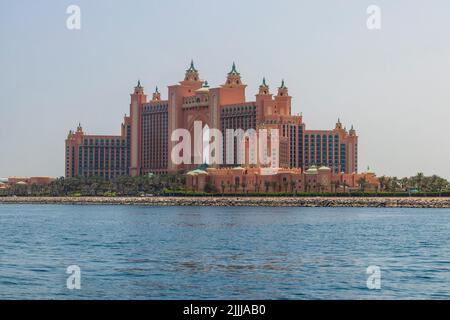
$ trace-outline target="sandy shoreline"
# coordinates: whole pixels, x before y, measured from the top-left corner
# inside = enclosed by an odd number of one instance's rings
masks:
[[[160,206],[249,206],[257,207],[258,206],[267,207],[392,207],[419,208],[450,208],[450,198],[416,198],[412,197],[404,198],[358,197],[313,197],[249,197],[245,198],[224,196],[225,197],[0,197],[0,204],[54,204],[77,205],[137,205]]]

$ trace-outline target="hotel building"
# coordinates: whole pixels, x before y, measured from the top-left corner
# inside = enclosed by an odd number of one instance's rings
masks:
[[[149,99],[139,81],[130,97],[130,107],[129,116],[125,116],[121,128],[121,134],[117,136],[86,135],[80,124],[76,131],[70,131],[66,141],[65,158],[66,177],[85,176],[98,176],[110,179],[123,175],[139,176],[149,173],[162,173],[192,170],[198,165],[184,164],[178,165],[172,162],[170,155],[172,148],[179,142],[172,142],[170,138],[173,130],[183,128],[194,134],[194,122],[199,121],[210,128],[217,128],[223,132],[227,129],[278,129],[280,138],[279,151],[279,167],[287,169],[299,169],[305,172],[310,168],[321,167],[328,167],[332,174],[350,174],[358,172],[358,137],[353,127],[347,131],[339,120],[332,130],[309,130],[306,126],[301,115],[292,115],[292,98],[284,81],[276,90],[272,93],[264,78],[253,101],[246,101],[246,87],[234,63],[223,84],[217,87],[210,87],[207,81],[201,80],[199,72],[192,61],[181,82],[168,87],[167,100],[163,100],[157,87]],[[223,146],[228,143],[225,136]]]

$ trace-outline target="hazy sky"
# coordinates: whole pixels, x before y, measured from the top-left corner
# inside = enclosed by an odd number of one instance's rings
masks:
[[[0,0],[0,176],[21,175],[43,175],[60,176],[64,174],[64,141],[68,132],[81,122],[86,132],[94,134],[118,134],[123,115],[129,112],[129,94],[139,78],[147,93],[151,93],[157,84],[163,90],[163,98],[167,98],[166,86],[181,80],[192,57],[202,77],[213,86],[222,84],[234,60],[247,87],[247,97],[252,100],[264,75],[273,92],[284,77],[293,99],[293,113],[302,112],[308,129],[332,129],[338,117],[349,128],[353,123],[359,135],[359,168],[369,165],[379,174],[406,176],[422,171],[426,174],[438,174],[450,179],[450,0],[391,0],[263,1],[259,0],[195,1],[114,1],[110,0],[68,1],[46,0],[36,1]],[[374,4],[382,9],[382,30],[372,32],[366,28],[367,7]],[[66,29],[66,9],[71,3],[81,7],[81,31]]]

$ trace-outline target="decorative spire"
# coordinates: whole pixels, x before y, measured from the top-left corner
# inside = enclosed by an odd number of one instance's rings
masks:
[[[262,83],[259,88],[259,94],[264,95],[270,94],[269,93],[269,86],[267,85],[265,77],[263,77]]]
[[[356,134],[356,132],[352,123],[351,128],[349,132],[350,136],[355,136]]]
[[[192,58],[189,69],[188,68],[187,72],[197,72],[199,71],[195,68],[193,59]]]
[[[235,62],[233,62],[231,72],[230,70],[229,75],[239,75],[239,72],[237,72]]]
[[[278,96],[288,96],[288,89],[285,85],[285,82],[283,78],[281,84],[281,85],[278,89]]]
[[[232,88],[242,86],[242,83],[240,74],[236,69],[236,65],[233,61],[232,67],[230,72],[228,73],[226,82],[223,86],[223,87]]]
[[[208,81],[205,81],[203,84],[203,88],[209,88],[210,87],[208,83]]]
[[[141,84],[140,80],[139,78],[136,86],[135,88],[134,86],[134,94],[144,94],[144,89]]]
[[[161,99],[161,95],[158,89],[158,86],[156,86],[155,91],[152,96],[152,100],[155,101],[159,101]]]
[[[189,69],[186,70],[184,81],[192,82],[196,82],[199,81],[199,74],[197,69],[195,68],[193,59],[191,61]]]

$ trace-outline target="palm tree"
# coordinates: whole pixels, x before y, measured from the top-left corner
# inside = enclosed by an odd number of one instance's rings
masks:
[[[441,197],[441,194],[443,190],[447,187],[448,183],[447,181],[441,178],[438,178],[435,184],[435,187],[439,193],[439,197]]]
[[[224,181],[221,181],[221,186],[222,194],[224,194],[225,189],[225,185]]]
[[[424,178],[424,174],[421,172],[420,172],[414,177],[415,183],[416,181],[416,186],[419,192],[422,191]]]
[[[379,177],[378,179],[380,186],[380,191],[384,191],[386,187],[388,180],[389,179],[385,176],[381,176],[383,177]]]
[[[272,181],[271,184],[273,191],[274,192],[276,192],[277,182],[276,181]]]
[[[367,185],[367,181],[365,177],[362,177],[358,179],[358,184],[361,190],[361,191],[365,192],[366,187]]]
[[[310,192],[311,186],[311,185],[310,181],[307,181],[305,185],[306,192]]]
[[[253,184],[255,192],[259,192],[259,186],[257,181],[256,180]]]
[[[349,186],[347,182],[347,181],[344,180],[342,183],[342,185],[344,193],[346,192],[346,188],[350,187]]]
[[[337,189],[338,189],[341,183],[339,182],[341,181],[332,181],[332,184],[334,191],[332,192],[337,193]]]
[[[270,191],[269,190],[270,185],[271,185],[269,181],[264,181],[265,191],[266,192]]]
[[[387,191],[394,192],[396,192],[398,189],[400,184],[398,178],[396,177],[391,177],[388,179],[387,186]]]
[[[401,179],[397,182],[399,183],[402,190],[403,191],[407,191],[408,189],[409,183],[409,179],[405,177]]]
[[[296,193],[296,182],[293,180],[290,181],[291,191],[294,193]]]

